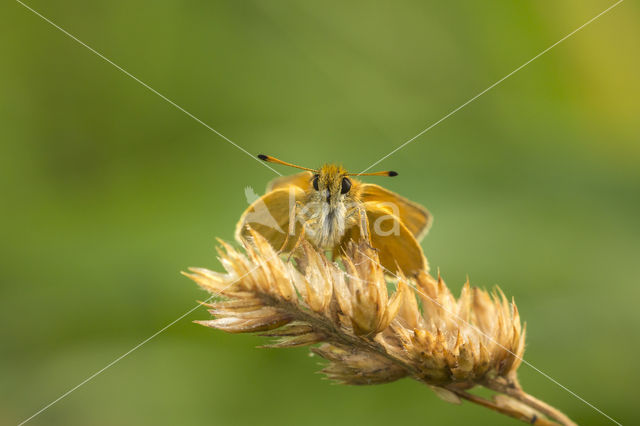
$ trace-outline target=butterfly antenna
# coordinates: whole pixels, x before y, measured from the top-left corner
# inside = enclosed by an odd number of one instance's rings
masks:
[[[350,173],[347,175],[354,176],[384,176],[393,177],[398,175],[398,173],[394,171],[380,171],[382,172],[364,173]]]
[[[317,170],[309,168],[307,168],[299,166],[289,163],[285,162],[274,157],[262,154],[258,154],[258,158],[264,161],[283,165],[295,168],[313,172],[317,173]]]

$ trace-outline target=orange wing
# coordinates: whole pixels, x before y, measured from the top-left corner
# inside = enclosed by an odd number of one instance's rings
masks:
[[[406,275],[412,276],[423,270],[428,271],[428,264],[420,246],[410,230],[406,227],[400,219],[396,216],[383,204],[375,202],[364,202],[369,228],[369,233],[372,246],[377,249],[380,262],[388,274],[395,274],[399,269]],[[359,241],[360,237],[360,229],[358,225],[350,228],[338,247],[334,251],[334,255],[339,255],[349,240]]]
[[[361,185],[361,196],[363,202],[375,202],[382,203],[391,209],[391,210],[407,228],[415,238],[419,241],[427,234],[432,222],[432,216],[426,208],[399,195],[378,185],[365,183]]]
[[[306,170],[305,172],[297,173],[297,174],[286,176],[282,176],[274,179],[267,184],[266,193],[277,189],[290,187],[288,186],[294,185],[306,191],[311,188],[311,181],[314,174]]]
[[[269,192],[258,199],[247,208],[241,217],[236,227],[235,238],[239,241],[249,235],[246,225],[248,225],[267,239],[273,247],[277,250],[281,248],[285,241],[286,235],[289,231],[289,220],[291,211],[295,206],[296,202],[301,200],[305,193],[302,189],[294,185],[290,185]],[[285,251],[291,250],[297,240],[301,230],[301,226],[298,222],[295,227],[295,235],[290,235]]]

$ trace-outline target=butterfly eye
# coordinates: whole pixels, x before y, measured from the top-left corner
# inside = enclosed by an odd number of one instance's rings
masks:
[[[319,178],[318,175],[315,175],[312,182],[313,188],[317,191],[319,190],[318,181]]]
[[[341,190],[341,194],[346,194],[351,188],[351,181],[346,177],[342,179]]]

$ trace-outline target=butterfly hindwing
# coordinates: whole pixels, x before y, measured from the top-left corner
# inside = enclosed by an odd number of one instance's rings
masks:
[[[371,245],[377,250],[380,262],[388,274],[395,275],[399,269],[406,275],[414,275],[421,270],[428,270],[428,265],[421,248],[410,230],[383,204],[371,201],[363,204],[367,215]],[[354,226],[347,232],[340,245],[333,253],[339,255],[349,240],[358,241],[361,235],[359,226]]]

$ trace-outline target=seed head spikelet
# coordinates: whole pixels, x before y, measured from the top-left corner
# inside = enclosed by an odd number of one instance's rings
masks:
[[[519,385],[516,372],[522,360],[525,344],[525,334],[516,305],[497,287],[492,293],[465,283],[458,298],[453,296],[441,276],[434,277],[424,270],[409,278],[399,271],[385,271],[375,251],[364,241],[348,243],[339,265],[304,240],[291,259],[281,255],[258,233],[251,230],[240,251],[221,241],[218,255],[226,272],[220,273],[201,268],[192,268],[185,274],[210,293],[218,295],[220,299],[206,304],[213,319],[195,322],[231,333],[258,333],[272,340],[263,347],[277,348],[314,345],[311,350],[329,363],[321,370],[328,378],[342,384],[357,385],[382,384],[409,377],[428,385],[445,401],[459,403],[464,399],[533,424],[552,424],[552,420],[565,424],[573,424],[570,419],[556,409],[524,393]],[[493,399],[482,398],[467,391],[477,386],[485,387],[497,392]],[[391,294],[388,289],[389,273],[395,277]]]

